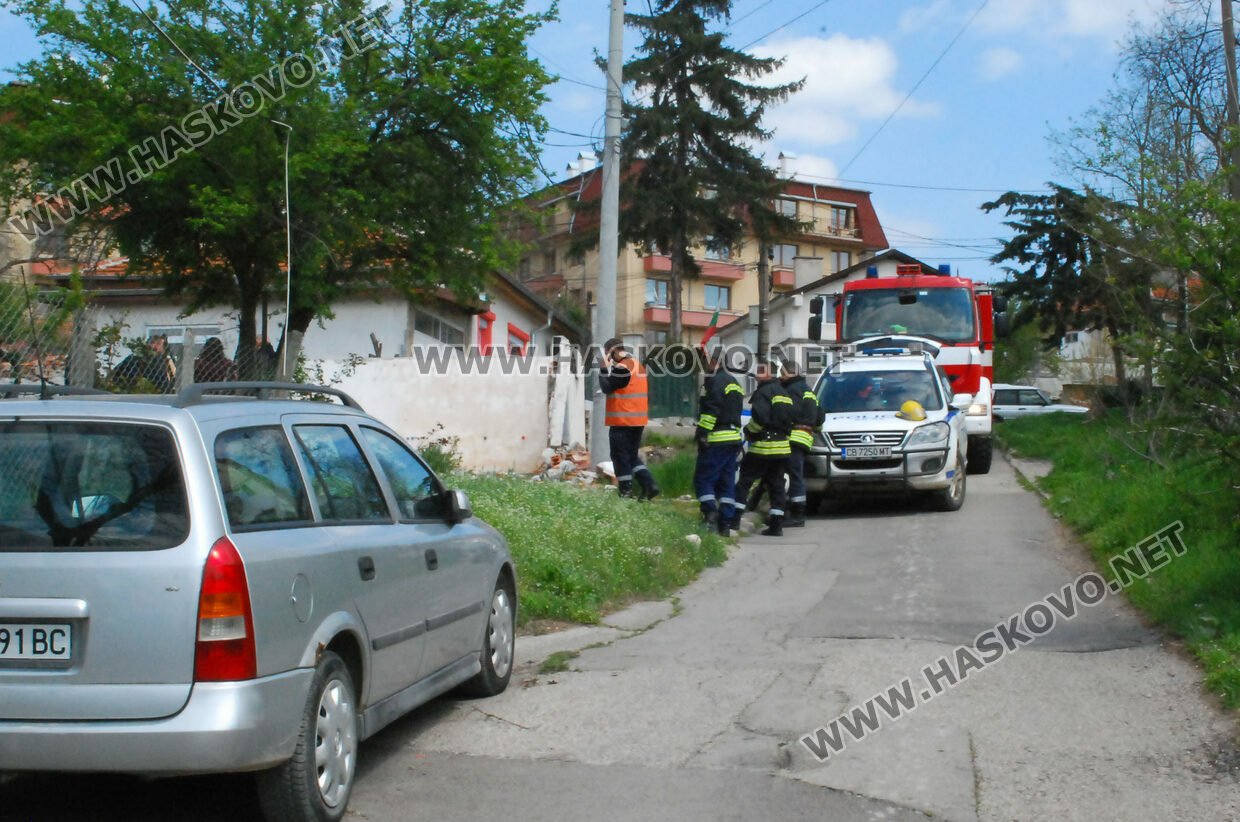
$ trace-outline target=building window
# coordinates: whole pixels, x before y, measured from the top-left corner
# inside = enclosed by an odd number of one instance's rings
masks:
[[[797,219],[797,201],[789,199],[777,199],[775,202],[775,210],[781,215],[790,219]]]
[[[730,310],[730,296],[731,290],[729,286],[705,285],[704,290],[704,307],[712,310],[717,309],[726,310]]]
[[[1079,338],[1079,332],[1067,332],[1064,337],[1064,342],[1068,344],[1073,344],[1078,342]]]
[[[778,244],[771,247],[771,251],[772,255],[771,259],[773,266],[780,267],[789,268],[793,267],[793,259],[799,255],[799,246],[792,244]]]
[[[545,274],[550,275],[556,273],[556,267],[557,259],[555,250],[552,250],[544,253],[543,268]]]
[[[668,282],[664,280],[650,279],[646,279],[646,303],[649,305],[664,306],[668,305]]]
[[[646,332],[646,336],[647,344],[652,345],[665,345],[667,342],[668,332],[665,330],[651,330]]]
[[[851,254],[846,251],[832,251],[832,272],[837,273],[847,268],[851,265]]]
[[[415,315],[415,332],[427,336],[451,346],[463,348],[465,344],[465,334],[464,330],[439,317],[423,311],[417,311]]]
[[[851,217],[851,209],[846,207],[834,206],[831,209],[830,223],[833,229],[844,229],[850,227]]]
[[[508,323],[508,349],[510,353],[521,355],[526,354],[528,345],[530,340],[530,335],[515,325]]]
[[[524,257],[519,261],[518,268],[518,279],[522,281],[528,280],[531,275],[531,262],[528,257]]]
[[[729,261],[731,258],[731,250],[729,247],[716,245],[714,237],[707,237],[705,241],[705,249],[704,258],[708,260],[723,261]]]

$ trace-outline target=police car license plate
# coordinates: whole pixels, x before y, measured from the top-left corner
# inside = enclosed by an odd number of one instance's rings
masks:
[[[845,460],[862,460],[885,459],[892,457],[892,446],[855,446],[842,449],[841,458]]]
[[[72,658],[72,634],[70,624],[60,624],[0,623],[0,662],[15,660],[36,661],[46,660],[67,661]]]

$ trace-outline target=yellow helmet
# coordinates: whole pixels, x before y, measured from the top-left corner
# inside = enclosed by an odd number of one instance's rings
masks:
[[[900,410],[896,413],[896,417],[907,420],[914,421],[921,421],[926,419],[926,414],[924,408],[919,402],[912,400],[908,400],[902,404]]]

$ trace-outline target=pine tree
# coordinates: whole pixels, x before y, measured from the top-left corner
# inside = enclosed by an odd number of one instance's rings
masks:
[[[671,257],[669,296],[671,319],[668,342],[681,341],[681,289],[684,278],[701,272],[689,249],[704,241],[714,250],[734,249],[750,229],[764,240],[797,231],[798,223],[774,211],[772,199],[779,193],[779,180],[751,147],[771,137],[760,122],[768,105],[786,100],[804,81],[772,86],[751,84],[780,67],[782,60],[756,57],[725,45],[726,31],[708,31],[710,24],[730,19],[732,0],[659,0],[648,15],[627,14],[626,23],[644,33],[638,56],[624,66],[624,79],[636,88],[625,108],[626,125],[622,143],[622,166],[626,171],[620,222],[621,241],[638,244],[647,253],[657,248]]]

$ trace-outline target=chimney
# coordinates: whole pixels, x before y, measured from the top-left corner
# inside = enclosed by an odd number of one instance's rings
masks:
[[[797,159],[797,155],[787,152],[781,151],[778,156],[779,162],[779,174],[780,178],[786,180],[791,179],[794,173],[790,170]]]

